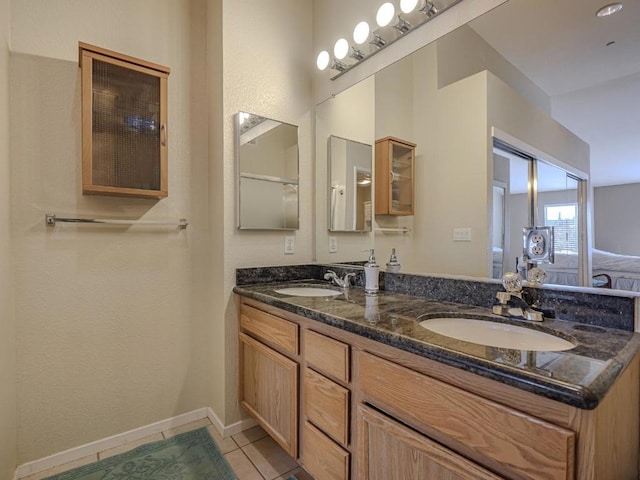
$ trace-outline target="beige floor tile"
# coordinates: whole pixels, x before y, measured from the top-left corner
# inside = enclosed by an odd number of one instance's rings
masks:
[[[239,448],[238,444],[234,441],[232,437],[222,438],[222,437],[213,425],[209,425],[208,430],[221,452],[224,454],[228,453]]]
[[[97,455],[90,455],[80,459],[46,470],[42,472],[31,475],[26,477],[23,477],[19,480],[40,480],[49,476],[54,475],[79,467],[92,463],[97,461]]]
[[[163,440],[164,438],[161,432],[153,435],[148,436],[135,441],[130,442],[123,445],[106,450],[98,453],[98,459],[100,460],[119,454],[123,453],[145,444]]]
[[[164,438],[170,438],[179,434],[183,433],[203,427],[207,427],[211,425],[211,423],[207,417],[203,419],[199,420],[170,429],[166,430],[162,432]]]
[[[241,449],[237,449],[225,455],[224,456],[238,478],[238,480],[264,480],[258,471]]]
[[[232,437],[239,446],[242,447],[256,441],[261,439],[267,436],[267,434],[261,426],[256,426],[251,428],[232,436]]]
[[[295,469],[284,474],[275,480],[288,480],[292,475],[296,475],[297,480],[314,480],[301,466]]]
[[[287,472],[291,471],[298,466],[297,462],[292,458],[270,437],[267,437],[250,444],[242,448],[242,449],[266,480],[272,480]]]

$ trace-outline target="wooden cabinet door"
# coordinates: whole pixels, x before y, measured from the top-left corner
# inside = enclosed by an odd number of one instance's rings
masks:
[[[240,351],[241,371],[240,398],[241,404],[258,422],[292,457],[296,458],[298,445],[297,433],[298,429],[298,364],[245,334],[240,333]]]
[[[358,479],[363,480],[387,480],[391,479],[414,480],[436,479],[441,480],[500,480],[501,478],[478,465],[436,443],[424,436],[367,406],[359,405],[357,413],[358,435]]]

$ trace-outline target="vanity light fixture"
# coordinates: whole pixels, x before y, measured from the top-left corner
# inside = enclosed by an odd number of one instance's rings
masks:
[[[365,54],[361,50],[354,46],[351,47],[351,52],[349,56],[357,61],[361,61],[365,58]]]
[[[428,0],[401,0],[400,5],[401,11],[406,14],[408,14],[416,10],[430,17],[434,16],[438,13],[438,9],[432,1]]]
[[[400,38],[461,1],[462,0],[400,0],[400,9],[403,14],[422,13],[424,17],[415,14],[411,16],[412,24],[396,12],[396,8],[392,2],[386,1],[377,9],[376,16],[377,30],[373,31],[367,21],[359,21],[352,32],[354,45],[350,45],[347,39],[341,38],[334,44],[333,57],[325,49],[318,54],[316,61],[317,69],[322,70],[331,69],[339,72],[330,78],[335,79],[343,73],[352,68]],[[347,63],[341,61],[348,57],[356,61]],[[392,29],[387,27],[395,29],[399,33],[393,33]]]
[[[334,58],[332,63],[331,65],[331,69],[336,70],[340,72],[342,72],[346,71],[347,67],[347,65],[339,60]]]
[[[336,59],[341,60],[345,58],[349,52],[349,46],[348,42],[345,38],[341,38],[337,40],[334,46],[334,55]]]
[[[384,2],[379,8],[376,15],[376,21],[379,27],[384,27],[390,24],[393,19],[395,15],[395,9],[394,5],[390,2]]]
[[[600,18],[609,16],[618,12],[623,8],[623,3],[611,3],[604,6],[597,10],[596,16]]]
[[[369,24],[365,21],[360,21],[355,27],[353,33],[353,39],[356,44],[362,44],[366,42],[369,37],[370,29]]]
[[[330,61],[330,57],[329,53],[325,50],[319,53],[317,57],[316,64],[318,69],[322,71],[326,69],[329,65]]]
[[[374,46],[380,49],[386,46],[387,42],[378,34],[373,32],[371,41],[369,43]]]

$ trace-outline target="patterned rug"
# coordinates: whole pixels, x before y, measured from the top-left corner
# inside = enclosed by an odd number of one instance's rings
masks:
[[[144,445],[127,452],[44,479],[46,480],[238,480],[205,427],[164,440]]]

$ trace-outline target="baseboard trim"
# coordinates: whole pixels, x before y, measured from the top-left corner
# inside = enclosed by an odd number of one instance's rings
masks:
[[[16,469],[15,480],[47,470],[51,468],[83,458],[90,455],[97,455],[99,452],[150,436],[172,428],[178,427],[191,422],[207,418],[215,425],[216,429],[229,435],[237,433],[242,430],[235,431],[236,427],[240,422],[225,428],[211,408],[206,407],[163,420],[119,434],[99,440],[33,461],[21,465]],[[232,429],[235,433],[229,433]]]
[[[257,425],[257,423],[253,418],[249,417],[227,426],[224,426],[211,408],[208,408],[208,417],[211,422],[223,438],[226,438],[236,434],[253,427]]]

